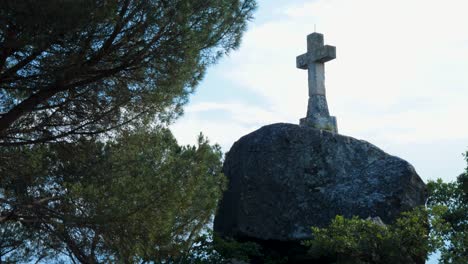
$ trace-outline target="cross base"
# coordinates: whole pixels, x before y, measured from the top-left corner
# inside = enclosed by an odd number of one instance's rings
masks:
[[[326,130],[334,133],[338,133],[337,123],[336,118],[335,116],[327,116],[313,115],[315,116],[310,116],[300,119],[300,125],[322,130]]]

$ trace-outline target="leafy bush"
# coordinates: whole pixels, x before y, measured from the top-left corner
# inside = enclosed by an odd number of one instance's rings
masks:
[[[304,244],[310,247],[309,254],[313,257],[319,259],[328,259],[337,263],[416,263],[419,259],[423,258],[430,249],[428,244],[427,215],[425,210],[419,208],[409,213],[405,213],[392,225],[384,225],[371,220],[366,220],[355,217],[347,219],[342,216],[336,216],[335,218],[327,228],[312,227],[313,239],[305,242]]]

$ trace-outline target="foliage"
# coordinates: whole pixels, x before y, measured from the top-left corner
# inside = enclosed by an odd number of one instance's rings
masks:
[[[455,182],[444,183],[441,179],[427,183],[430,195],[427,203],[428,207],[438,211],[437,215],[439,219],[438,223],[433,229],[435,234],[439,239],[439,247],[441,254],[440,263],[444,263],[462,264],[468,262],[468,165],[466,171],[458,177]],[[465,157],[468,164],[468,151]]]
[[[262,256],[261,247],[260,245],[254,242],[239,242],[232,239],[227,239],[229,238],[223,239],[218,237],[214,237],[214,241],[216,250],[218,251],[220,255],[227,259],[235,259],[241,261],[249,261],[251,257],[257,257]]]
[[[256,4],[254,0],[147,0],[83,0],[71,1],[55,0],[43,1],[26,0],[22,1],[2,1],[0,8],[0,145],[4,146],[56,141],[64,141],[106,132],[118,127],[134,123],[156,122],[167,123],[182,112],[181,106],[186,102],[188,96],[203,76],[207,66],[217,61],[221,55],[237,47]]]
[[[425,210],[419,208],[411,212],[405,213],[392,225],[384,225],[370,220],[366,220],[355,217],[347,219],[342,216],[337,216],[327,228],[312,227],[314,239],[305,242],[304,244],[310,247],[309,254],[313,257],[319,259],[327,259],[332,262],[339,263],[415,263],[426,256],[426,252],[430,251],[428,242],[427,215]]]
[[[213,238],[212,230],[208,230],[208,231],[199,237],[195,242],[189,252],[180,258],[176,263],[191,264],[217,264],[226,263],[227,259],[222,256],[218,252],[215,248]]]
[[[3,1],[0,9],[0,262],[36,261],[47,260],[89,263],[108,262],[172,262],[187,254],[210,220],[224,184],[224,179],[220,172],[221,154],[219,147],[211,145],[201,136],[197,146],[179,147],[169,131],[163,128],[182,112],[182,108],[209,66],[237,46],[256,5],[255,0],[152,0],[148,1],[122,0],[26,1]]]
[[[249,262],[251,256],[261,256],[260,245],[253,242],[239,242],[232,239],[223,239],[215,235],[211,232],[209,232],[200,237],[194,245],[188,255],[184,256],[178,263],[191,264],[213,264],[230,263],[229,259],[235,259],[239,261],[244,261]]]
[[[231,260],[242,261],[248,263],[281,264],[287,263],[287,257],[279,255],[275,252],[258,243],[251,241],[244,241],[246,242],[237,241],[231,238],[221,238],[210,233],[201,237],[191,250],[189,255],[184,258],[180,263],[189,264],[211,264],[232,263]]]
[[[221,153],[218,146],[211,146],[201,135],[197,146],[180,147],[167,129],[159,128],[140,128],[133,131],[122,131],[112,140],[104,143],[96,140],[83,140],[73,143],[62,143],[42,145],[7,147],[0,149],[0,172],[4,177],[0,178],[1,207],[0,230],[2,236],[0,243],[0,259],[14,261],[28,261],[30,257],[57,260],[65,257],[83,263],[116,262],[128,263],[153,261],[157,263],[169,262],[187,253],[198,238],[211,218],[226,181],[221,173]]]

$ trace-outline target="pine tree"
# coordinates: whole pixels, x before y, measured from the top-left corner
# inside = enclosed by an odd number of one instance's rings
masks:
[[[254,0],[83,0],[74,1],[60,0],[40,1],[27,0],[23,1],[3,1],[0,7],[0,146],[14,145],[56,141],[68,141],[80,137],[103,133],[131,123],[153,122],[166,123],[181,114],[183,106],[210,64],[214,63],[224,54],[238,46],[247,21],[251,16],[256,4]]]

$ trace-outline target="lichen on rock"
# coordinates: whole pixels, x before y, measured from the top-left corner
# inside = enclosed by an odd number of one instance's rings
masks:
[[[390,224],[403,212],[425,203],[425,185],[412,166],[404,160],[386,153],[368,142],[330,132],[292,124],[279,123],[263,127],[243,137],[236,142],[228,153],[224,165],[224,172],[230,181],[214,221],[214,231],[222,237],[230,237],[238,239],[251,239],[265,241],[298,241],[311,238],[311,226],[326,227],[337,214],[347,217],[358,216],[365,219],[378,217],[386,224]]]

